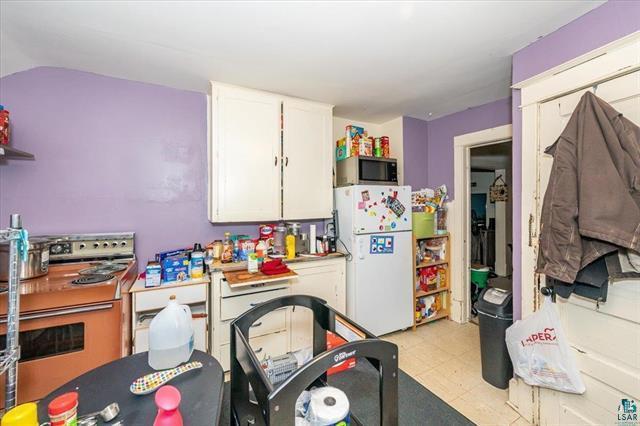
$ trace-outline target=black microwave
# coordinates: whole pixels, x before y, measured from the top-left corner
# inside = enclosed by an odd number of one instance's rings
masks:
[[[397,159],[386,158],[359,156],[356,156],[337,161],[336,168],[336,186],[361,185],[366,184],[373,185],[398,185],[397,166]]]

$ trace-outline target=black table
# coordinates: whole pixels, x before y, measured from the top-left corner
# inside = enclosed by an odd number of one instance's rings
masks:
[[[40,422],[48,421],[47,406],[52,399],[66,392],[75,391],[79,393],[79,415],[101,410],[113,401],[120,405],[120,413],[114,421],[121,420],[125,426],[137,426],[152,425],[157,412],[154,400],[155,393],[139,396],[133,395],[128,388],[135,379],[154,371],[148,364],[148,353],[144,352],[117,360],[99,367],[80,376],[53,391],[38,403],[38,413]],[[180,409],[185,426],[218,425],[223,397],[224,372],[216,359],[203,352],[195,350],[190,361],[200,361],[204,365],[201,369],[187,372],[167,383],[174,386],[181,392]]]

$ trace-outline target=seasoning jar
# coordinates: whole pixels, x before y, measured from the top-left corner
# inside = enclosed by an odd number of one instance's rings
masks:
[[[286,236],[286,258],[289,259],[294,259],[296,255],[296,237],[291,234]]]
[[[48,406],[48,410],[51,426],[75,426],[77,423],[78,392],[69,392],[57,397],[50,402]]]

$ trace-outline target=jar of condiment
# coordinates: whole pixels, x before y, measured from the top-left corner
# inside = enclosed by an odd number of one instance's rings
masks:
[[[222,257],[223,248],[223,244],[221,240],[215,240],[213,243],[212,247],[213,251],[212,256],[215,262],[216,261],[220,261]]]
[[[286,236],[286,258],[289,259],[294,259],[296,255],[296,240],[297,240],[295,236],[291,234],[290,234]]]
[[[48,410],[51,426],[73,426],[77,425],[78,392],[69,392],[57,397],[50,402],[48,406]]]

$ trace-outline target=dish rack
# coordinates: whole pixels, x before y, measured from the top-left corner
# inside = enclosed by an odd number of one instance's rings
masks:
[[[21,251],[27,246],[26,233],[22,228],[21,216],[13,213],[10,217],[10,228],[0,231],[0,242],[9,241],[9,270],[7,314],[6,348],[0,351],[0,374],[5,374],[5,410],[9,410],[16,405],[17,389],[17,369],[20,356],[19,337],[18,327],[19,323],[19,289],[20,275],[19,270]]]
[[[379,387],[380,409],[381,426],[398,425],[398,350],[396,345],[379,339],[333,309],[320,298],[302,295],[291,295],[273,299],[258,305],[246,312],[231,323],[230,349],[231,353],[231,397],[231,423],[235,425],[266,425],[293,426],[295,422],[295,402],[302,392],[316,386],[327,386],[327,370],[347,358],[358,357],[369,362],[379,373]],[[276,386],[271,383],[249,343],[249,329],[258,319],[277,309],[296,306],[308,308],[313,312],[313,359],[296,369],[286,380]],[[327,350],[327,330],[337,334],[348,340],[343,345]],[[351,413],[351,424],[358,425],[363,424]]]

